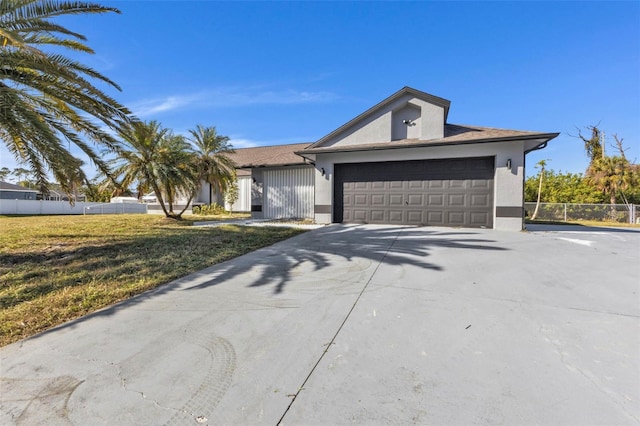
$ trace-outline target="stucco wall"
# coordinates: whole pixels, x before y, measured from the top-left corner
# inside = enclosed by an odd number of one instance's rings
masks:
[[[323,142],[322,146],[326,147],[333,146],[344,146],[386,142],[396,139],[405,138],[414,138],[426,140],[441,138],[444,134],[444,108],[437,106],[416,98],[411,95],[405,95],[368,116]],[[405,119],[415,120],[415,124],[408,128],[401,122]]]

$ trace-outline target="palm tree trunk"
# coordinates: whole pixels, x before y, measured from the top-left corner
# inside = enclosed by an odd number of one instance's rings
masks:
[[[163,197],[160,189],[155,182],[152,182],[152,187],[156,196],[156,198],[160,205],[165,215],[165,217],[170,217],[170,215],[165,206]]]
[[[537,199],[536,206],[533,215],[532,214],[531,220],[535,220],[538,214],[540,205],[541,197],[542,186],[544,173],[544,168],[542,171],[541,169],[539,184]]]
[[[180,211],[176,217],[180,219],[181,219],[182,215],[187,209],[189,205],[193,199],[194,198],[194,194],[192,194],[188,199],[188,200],[184,208]]]
[[[172,189],[171,185],[167,183],[165,185],[167,196],[167,201],[168,205],[169,213],[171,217],[175,217],[175,215],[173,211],[174,197],[173,189]]]

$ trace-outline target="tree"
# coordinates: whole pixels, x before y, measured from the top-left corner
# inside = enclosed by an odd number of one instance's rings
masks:
[[[0,170],[0,181],[6,181],[7,179],[12,173],[10,169],[6,167],[2,167]]]
[[[205,127],[198,125],[196,129],[188,131],[191,135],[190,141],[196,148],[196,166],[199,176],[199,180],[209,184],[209,204],[212,204],[213,196],[213,192],[224,192],[234,184],[236,178],[234,162],[228,157],[235,152],[229,141],[229,137],[218,134],[215,127]]]
[[[68,15],[120,12],[116,9],[79,1],[33,0],[1,0],[0,5],[0,139],[19,162],[29,168],[41,190],[46,193],[49,186],[48,170],[70,196],[73,191],[73,179],[78,176],[81,162],[69,152],[72,144],[84,152],[105,175],[111,176],[107,164],[88,142],[109,150],[115,149],[117,142],[103,126],[116,130],[120,122],[129,122],[129,111],[115,100],[93,85],[91,81],[96,80],[120,91],[118,85],[98,72],[60,53],[66,51],[94,53],[84,42],[86,37],[53,22],[52,18]]]
[[[590,126],[586,128],[591,131],[591,138],[588,139],[579,132],[579,137],[583,140],[587,154],[590,158],[590,162],[587,168],[585,175],[588,181],[607,198],[611,205],[616,204],[618,194],[626,200],[625,191],[637,187],[640,179],[637,172],[638,166],[630,164],[625,155],[625,151],[622,144],[623,140],[616,135],[614,137],[619,154],[614,156],[607,156],[605,153],[605,142],[603,134],[597,126]]]
[[[541,199],[543,180],[545,172],[546,160],[541,160],[537,163],[536,168],[540,167],[539,178],[539,182],[537,198],[536,206],[534,212],[531,217],[531,220],[535,220],[538,214]]]
[[[173,135],[169,129],[163,129],[157,121],[148,122],[135,121],[121,127],[119,134],[122,140],[122,145],[117,151],[114,174],[121,179],[121,188],[135,187],[139,198],[151,189],[154,193],[166,217],[180,219],[195,194],[198,183],[198,174],[195,167],[194,154],[189,143],[181,136]],[[173,212],[174,204],[179,194],[185,194],[188,198],[187,206],[178,213]]]
[[[225,191],[225,202],[230,206],[229,211],[233,210],[233,206],[239,198],[239,189],[237,180],[233,180],[235,181],[227,187]]]
[[[87,201],[92,202],[101,202],[105,203],[109,202],[112,194],[112,190],[113,189],[109,188],[110,181],[104,182],[97,182],[96,180],[92,180],[86,182],[83,188],[84,193]]]
[[[592,163],[587,170],[587,177],[592,184],[606,196],[608,196],[610,204],[614,205],[617,201],[617,194],[624,196],[624,191],[633,185],[634,179],[633,173],[626,158],[619,156],[606,156]]]
[[[26,183],[27,188],[31,186],[31,183],[29,179],[28,179],[31,174],[31,170],[23,168],[24,167],[18,167],[13,170],[12,174],[17,178],[17,184]]]
[[[604,198],[601,192],[594,188],[582,174],[578,173],[570,173],[556,172],[551,169],[545,169],[544,183],[541,193],[541,199],[546,202],[555,203],[602,203]],[[525,201],[530,202],[535,202],[537,198],[539,183],[539,175],[528,177],[525,182]]]
[[[583,140],[587,154],[592,162],[596,161],[604,156],[604,147],[602,143],[603,136],[600,130],[597,126],[587,126],[587,130],[591,131],[591,137],[588,139],[582,135],[580,129],[578,129],[578,136]]]
[[[163,141],[160,154],[160,159],[164,166],[161,182],[161,186],[166,195],[165,201],[167,202],[170,217],[181,218],[182,214],[185,212],[195,195],[199,185],[199,176],[196,164],[196,158],[191,146],[184,137],[177,135],[169,134]],[[187,200],[183,209],[178,214],[174,214],[173,207],[180,195],[187,195]]]

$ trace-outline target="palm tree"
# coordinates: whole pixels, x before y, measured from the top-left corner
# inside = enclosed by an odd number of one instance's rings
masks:
[[[181,136],[172,134],[170,130],[162,128],[158,122],[154,121],[148,122],[134,121],[121,127],[119,134],[122,140],[122,146],[118,148],[115,163],[114,175],[122,179],[120,186],[125,189],[135,185],[139,197],[150,189],[153,191],[166,217],[180,218],[188,206],[196,192],[198,181],[198,175],[194,165],[194,154],[189,143]],[[173,211],[175,202],[180,194],[187,195],[188,199],[187,205],[178,214]]]
[[[196,148],[196,165],[199,175],[199,180],[209,184],[209,204],[212,204],[213,196],[214,191],[220,193],[226,191],[228,187],[234,183],[236,178],[234,162],[228,157],[235,152],[229,141],[229,137],[218,134],[215,126],[209,127],[199,125],[194,129],[188,131],[191,135],[190,141]]]
[[[633,169],[627,159],[623,156],[606,156],[591,163],[588,168],[586,175],[589,182],[596,188],[608,197],[611,205],[615,205],[617,200],[617,193],[623,194],[624,191],[633,186],[635,180],[634,177]]]
[[[535,168],[540,167],[539,187],[538,188],[537,200],[533,215],[531,216],[531,220],[535,220],[538,214],[541,200],[542,187],[543,183],[544,173],[545,175],[546,160],[540,160],[537,164]]]
[[[592,131],[592,135],[591,139],[587,139],[580,134],[579,135],[585,143],[585,148],[590,158],[590,162],[585,173],[588,182],[594,187],[605,195],[609,197],[609,201],[612,206],[612,214],[615,217],[615,208],[613,207],[616,203],[618,193],[625,199],[624,192],[638,183],[634,168],[627,159],[623,145],[623,139],[614,134],[613,136],[620,155],[616,156],[609,156],[605,154],[604,146],[605,144],[604,133],[599,130],[597,126],[592,126],[587,128]]]
[[[30,169],[39,187],[46,193],[49,183],[47,175],[48,169],[68,194],[72,191],[72,179],[77,176],[81,163],[70,153],[71,143],[83,151],[101,171],[110,176],[107,165],[93,148],[91,142],[102,148],[113,150],[118,143],[103,126],[116,130],[119,122],[129,122],[127,109],[92,84],[91,80],[97,80],[112,88],[121,89],[118,85],[98,72],[59,53],[61,48],[84,53],[94,53],[84,42],[85,37],[53,22],[52,18],[67,15],[114,12],[119,13],[117,9],[79,1],[33,0],[1,0],[0,5],[0,139],[19,162]],[[50,53],[41,48],[54,48]]]

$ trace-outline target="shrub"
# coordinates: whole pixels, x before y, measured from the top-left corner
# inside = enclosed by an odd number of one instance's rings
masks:
[[[210,216],[215,215],[222,215],[228,213],[223,206],[216,204],[218,203],[212,203],[214,204],[206,205],[194,206],[192,210],[193,214],[196,215]]]

